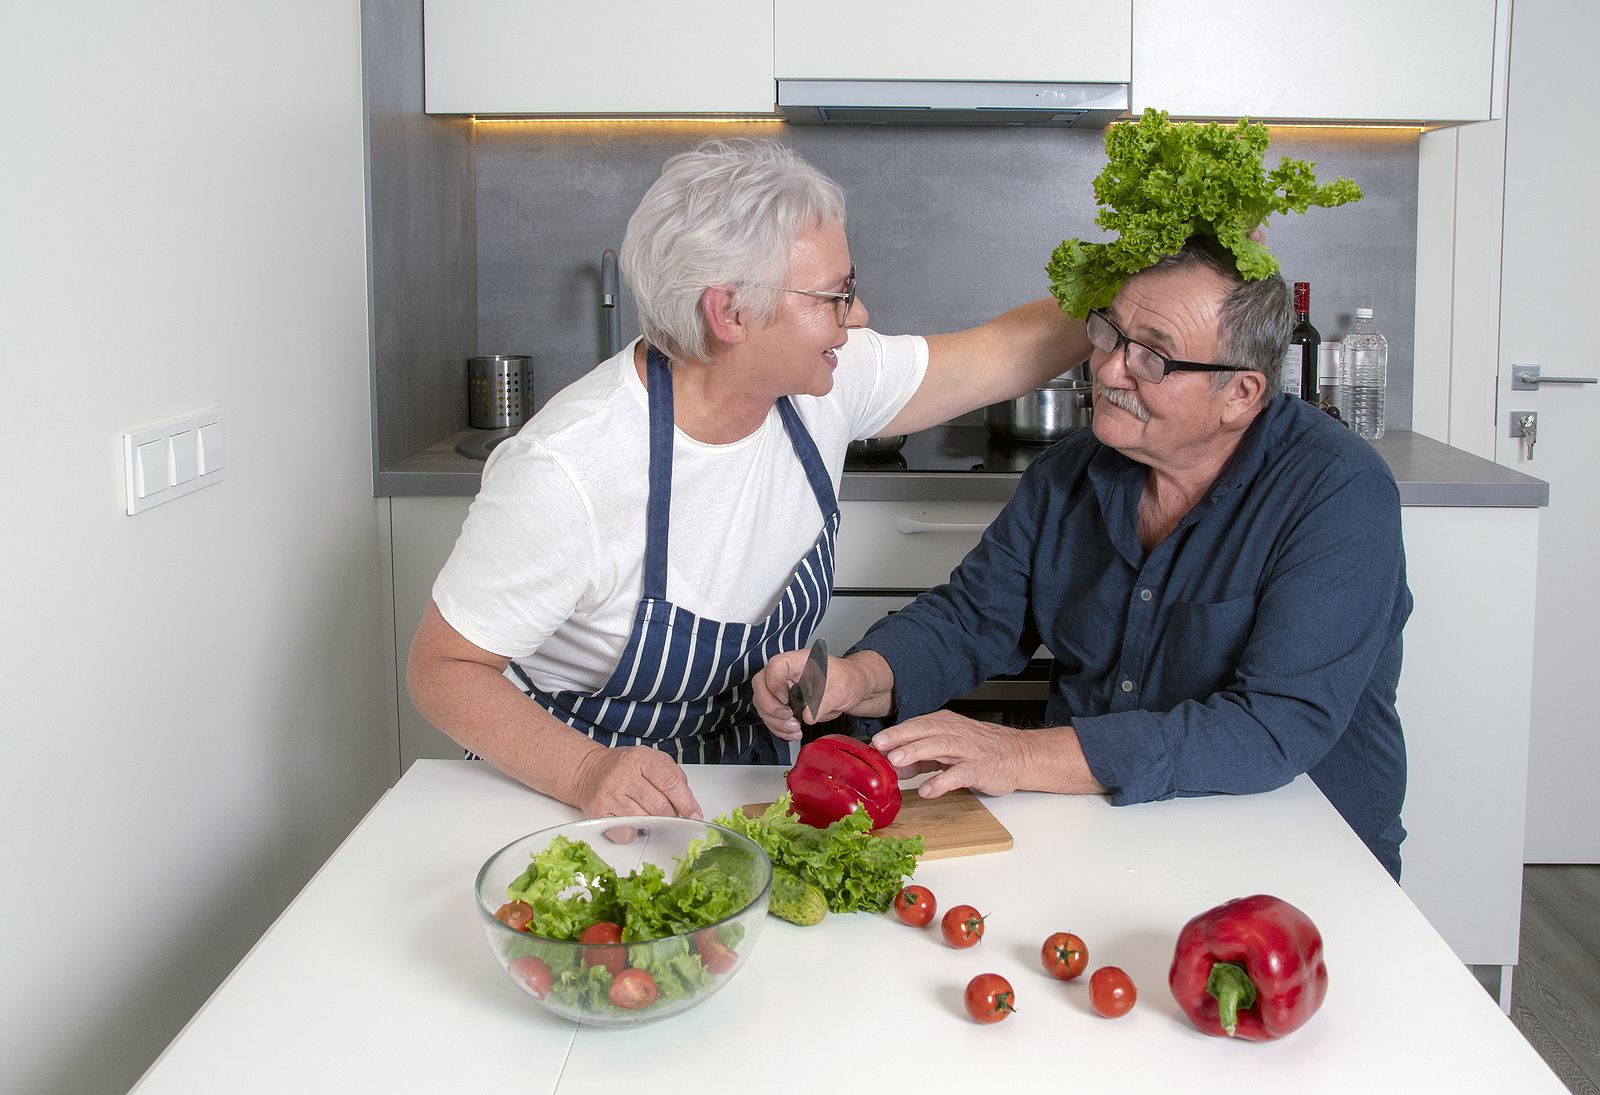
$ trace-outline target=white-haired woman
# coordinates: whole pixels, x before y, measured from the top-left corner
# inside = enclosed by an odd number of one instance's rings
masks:
[[[927,338],[871,333],[845,237],[845,204],[838,186],[781,144],[764,141],[713,141],[670,159],[630,220],[620,262],[637,300],[642,338],[551,399],[518,435],[495,448],[454,551],[440,574],[412,647],[407,684],[419,710],[461,745],[526,784],[596,816],[636,813],[701,816],[681,762],[778,762],[778,745],[751,705],[749,680],[773,654],[805,644],[831,595],[838,484],[851,439],[909,433],[1029,389],[1088,355],[1084,330],[1046,298],[967,331]]]

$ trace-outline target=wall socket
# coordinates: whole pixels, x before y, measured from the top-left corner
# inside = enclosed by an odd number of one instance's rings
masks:
[[[123,457],[127,515],[135,515],[220,481],[225,468],[225,451],[221,410],[217,409],[132,432],[123,433]]]

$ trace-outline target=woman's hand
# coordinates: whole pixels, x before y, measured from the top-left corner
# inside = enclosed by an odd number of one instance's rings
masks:
[[[579,762],[576,804],[586,817],[634,815],[679,816],[701,820],[703,815],[682,768],[663,752],[644,746],[609,747],[597,746]]]

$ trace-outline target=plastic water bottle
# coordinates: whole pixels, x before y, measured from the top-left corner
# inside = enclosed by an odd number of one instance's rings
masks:
[[[1384,407],[1387,378],[1387,340],[1374,326],[1372,308],[1357,308],[1354,330],[1344,338],[1339,359],[1338,406],[1345,421],[1362,436],[1373,441],[1384,434]]]

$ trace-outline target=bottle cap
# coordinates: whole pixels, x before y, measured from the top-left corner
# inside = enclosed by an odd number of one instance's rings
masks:
[[[1355,311],[1355,317],[1358,319],[1369,319],[1373,318],[1373,310],[1369,307],[1358,307]]]

